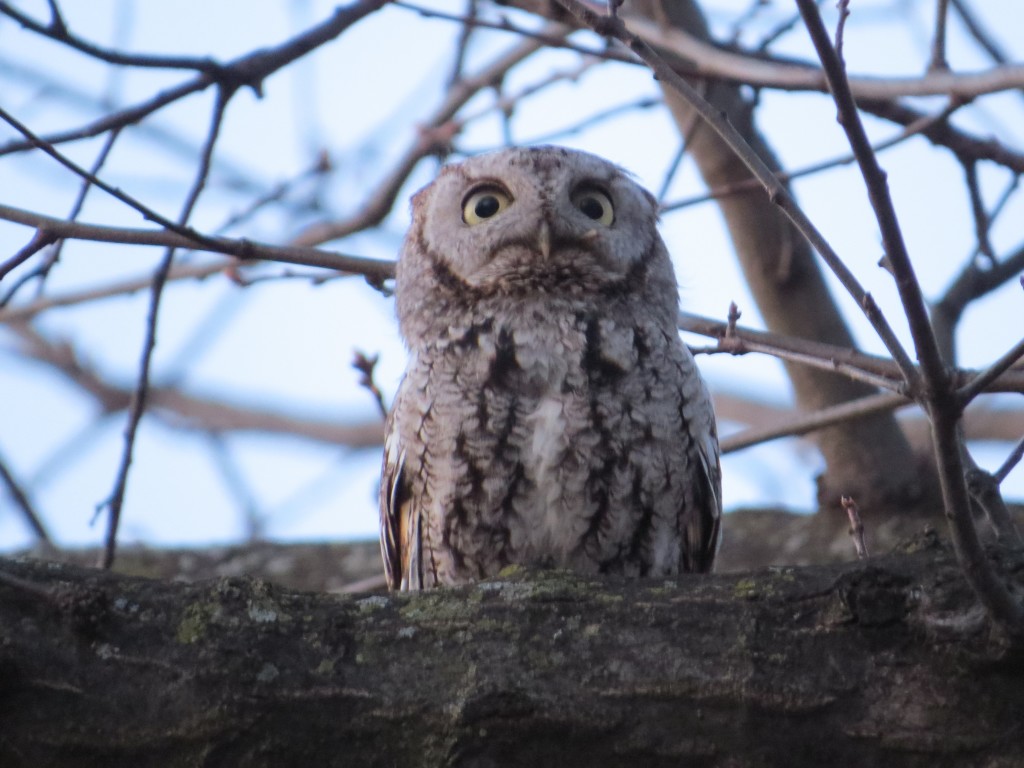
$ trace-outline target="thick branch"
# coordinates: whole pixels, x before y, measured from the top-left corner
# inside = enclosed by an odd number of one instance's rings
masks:
[[[1024,759],[1024,743],[1018,738],[1024,698],[1017,665],[999,662],[1003,650],[979,630],[977,611],[949,553],[932,548],[907,556],[833,566],[624,582],[551,573],[513,573],[478,586],[419,594],[333,596],[289,591],[258,580],[233,578],[194,584],[141,580],[54,564],[4,561],[0,570],[0,642],[3,648],[0,762],[6,765],[247,765],[371,765],[634,766],[841,765],[845,767],[946,765],[1017,764]],[[1024,560],[1013,558],[1019,583]]]

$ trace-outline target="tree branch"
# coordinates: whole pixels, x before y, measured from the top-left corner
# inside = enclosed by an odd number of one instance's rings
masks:
[[[117,536],[127,485],[129,468],[132,462],[137,431],[141,418],[146,411],[153,352],[155,348],[160,304],[167,279],[173,266],[175,249],[169,247],[155,272],[150,290],[150,302],[136,387],[129,409],[128,422],[124,432],[124,445],[111,496],[100,506],[108,509],[108,521],[103,558],[100,564],[102,568],[111,568],[115,555]],[[192,186],[187,195],[178,222],[182,227],[187,224],[204,187],[209,173],[211,160],[227,107],[234,90],[220,87],[205,144]]]
[[[24,489],[14,476],[3,457],[0,457],[0,478],[15,506],[20,512],[25,521],[38,541],[49,547],[53,547],[53,542],[41,518],[36,512]]]
[[[248,86],[259,92],[263,79],[342,34],[346,29],[383,6],[387,0],[356,0],[349,5],[337,8],[331,17],[276,47],[262,49],[245,55],[222,67],[216,76],[205,73],[167,90],[148,100],[105,116],[83,127],[42,137],[36,140],[52,146],[71,141],[91,137],[136,123],[167,105],[219,83],[233,87]],[[37,148],[37,142],[30,139],[25,141],[13,141],[0,147],[0,156]]]
[[[226,254],[245,260],[263,260],[336,270],[365,276],[377,285],[394,276],[394,262],[347,255],[311,247],[292,245],[275,246],[244,239],[233,239],[198,233],[196,238],[171,231],[112,227],[80,223],[0,204],[0,219],[18,223],[52,233],[61,238],[188,249]]]
[[[986,558],[971,517],[958,428],[963,403],[957,401],[949,373],[943,362],[928,316],[923,297],[907,252],[888,191],[885,174],[878,165],[863,128],[841,61],[832,45],[813,0],[796,0],[823,66],[838,110],[839,120],[857,157],[882,234],[888,263],[897,285],[921,365],[923,387],[911,388],[930,416],[943,499],[959,561],[969,582],[993,621],[1014,638],[1024,639],[1024,609],[1009,592]]]
[[[757,88],[824,92],[828,89],[826,76],[820,68],[802,63],[796,64],[738,53],[705,42],[679,28],[664,26],[635,14],[623,14],[622,19],[628,31],[651,46],[668,52],[695,65],[696,75],[718,78],[741,83]],[[854,76],[849,79],[850,90],[857,99],[891,100],[914,96],[943,96],[971,99],[985,94],[1024,87],[1024,64],[1005,64],[984,71],[956,73],[948,71],[931,72],[921,77],[877,77]],[[579,2],[578,7],[596,15],[595,4]]]
[[[0,707],[0,761],[7,765],[167,765],[200,765],[212,758],[252,768],[295,765],[440,765],[563,766],[778,765],[906,768],[962,764],[966,753],[978,766],[1024,762],[1019,731],[1024,692],[1013,656],[980,628],[950,554],[922,538],[915,554],[823,566],[649,580],[621,580],[519,570],[477,585],[418,594],[336,595],[286,589],[260,579],[223,577],[194,584],[130,577],[44,562],[3,560],[0,590],[0,641],[4,648],[4,693],[11,706]],[[1008,555],[1013,581],[1021,586],[1022,558]]]

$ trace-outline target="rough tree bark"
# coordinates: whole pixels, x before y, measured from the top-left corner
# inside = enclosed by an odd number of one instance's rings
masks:
[[[153,581],[52,563],[0,560],[0,764],[7,766],[427,766],[662,765],[731,766],[1012,766],[1024,763],[1022,655],[989,632],[949,551],[925,536],[912,553],[849,564],[651,581],[596,580],[557,572],[513,572],[476,586],[417,595],[329,595],[291,591],[258,579],[229,578],[192,584]],[[1001,553],[1006,571],[1024,587],[1024,554]]]

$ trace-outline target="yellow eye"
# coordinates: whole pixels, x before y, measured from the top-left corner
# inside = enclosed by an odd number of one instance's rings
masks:
[[[592,187],[581,187],[574,192],[571,199],[574,206],[587,217],[605,226],[611,226],[614,221],[614,209],[611,201],[607,194]]]
[[[463,203],[463,221],[471,226],[478,224],[493,217],[507,208],[512,201],[510,196],[501,189],[493,185],[489,185],[478,189],[470,194]]]

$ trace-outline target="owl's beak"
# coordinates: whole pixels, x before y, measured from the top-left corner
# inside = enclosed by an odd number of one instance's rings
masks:
[[[551,235],[550,226],[547,221],[542,221],[539,227],[537,241],[538,247],[542,255],[545,259],[549,259],[551,248]]]

